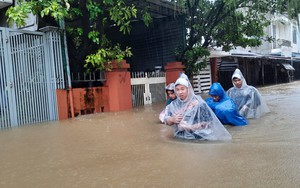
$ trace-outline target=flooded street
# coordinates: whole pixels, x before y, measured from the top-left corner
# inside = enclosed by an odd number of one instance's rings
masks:
[[[158,116],[164,104],[141,107],[129,111],[105,113],[82,116],[74,119],[27,126],[0,131],[0,187],[6,188],[63,187],[101,187],[105,188],[114,187],[221,187],[231,188],[238,187],[259,187],[263,188],[274,187],[299,187],[300,183],[300,96],[300,81],[287,84],[258,88],[266,100],[271,112],[259,119],[250,121],[250,125],[243,127],[226,126],[233,138],[230,142],[208,142],[184,141],[173,138],[172,128],[159,123]]]

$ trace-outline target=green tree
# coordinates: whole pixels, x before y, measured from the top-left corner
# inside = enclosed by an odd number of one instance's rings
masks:
[[[265,35],[263,28],[270,24],[267,15],[278,13],[283,13],[288,15],[292,18],[298,18],[298,13],[300,13],[300,1],[296,0],[223,0],[172,0],[178,6],[185,7],[186,11],[187,44],[184,49],[178,49],[177,53],[179,60],[183,62],[186,67],[186,71],[189,76],[198,71],[205,66],[205,63],[197,63],[198,58],[206,58],[209,54],[209,48],[216,47],[222,47],[224,51],[228,51],[237,46],[248,47],[246,46],[253,47],[261,45],[262,40],[272,40],[271,37]]]
[[[74,64],[80,65],[79,67],[83,65],[87,68],[95,68],[99,70],[109,69],[112,60],[121,60],[132,55],[131,48],[117,44],[112,44],[111,40],[107,37],[107,31],[111,28],[116,28],[120,33],[125,35],[130,33],[131,29],[131,20],[136,18],[140,15],[147,26],[151,22],[151,18],[148,12],[143,10],[141,14],[139,14],[136,6],[129,1],[123,0],[37,0],[20,0],[17,6],[11,7],[6,12],[7,19],[10,24],[14,23],[18,26],[23,26],[29,13],[32,13],[39,16],[47,24],[53,22],[57,24],[60,21],[64,20],[66,27],[68,39],[69,57],[70,61]]]

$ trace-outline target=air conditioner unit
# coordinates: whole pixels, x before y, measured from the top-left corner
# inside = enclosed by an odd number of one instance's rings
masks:
[[[13,4],[13,0],[0,0],[0,9],[4,8]]]

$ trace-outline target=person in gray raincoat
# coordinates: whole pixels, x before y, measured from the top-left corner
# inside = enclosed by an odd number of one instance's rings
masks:
[[[177,98],[169,104],[169,109],[166,114],[164,120],[165,124],[173,127],[174,135],[176,137],[185,139],[216,140],[230,140],[231,136],[219,120],[214,113],[206,103],[200,96],[195,95],[192,87],[187,76],[182,73],[180,77],[176,80],[175,85],[175,91]]]
[[[239,69],[236,69],[232,76],[232,79],[233,87],[231,88],[227,91],[227,95],[234,100],[235,103],[238,107],[239,113],[246,118],[258,118],[267,113],[270,111],[266,103],[259,92],[255,87],[248,85],[242,73]]]

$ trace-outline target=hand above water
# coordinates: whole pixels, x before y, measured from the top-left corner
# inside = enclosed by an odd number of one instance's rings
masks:
[[[181,114],[176,114],[171,118],[173,118],[173,122],[177,124],[181,122],[183,118],[183,115]]]

